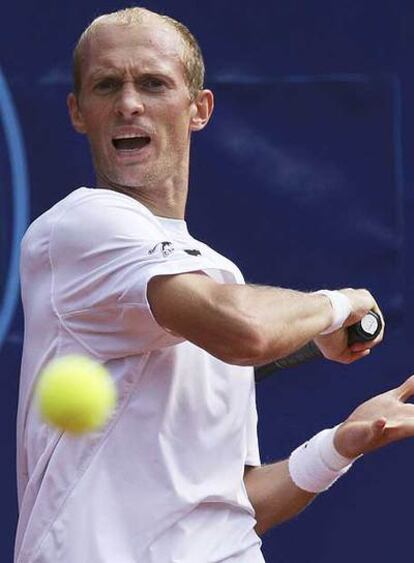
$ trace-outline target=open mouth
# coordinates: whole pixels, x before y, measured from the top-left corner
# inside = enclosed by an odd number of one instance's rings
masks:
[[[115,149],[119,151],[130,151],[139,150],[143,148],[148,145],[151,141],[150,137],[142,136],[135,136],[137,137],[116,138],[112,139],[112,143]]]

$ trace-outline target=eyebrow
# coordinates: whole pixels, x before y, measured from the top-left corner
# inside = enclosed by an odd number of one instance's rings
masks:
[[[122,78],[125,72],[115,67],[111,67],[100,67],[91,72],[88,78],[94,81],[98,80],[102,78],[109,77]],[[175,83],[175,79],[169,73],[162,69],[158,68],[152,68],[143,72],[133,72],[133,75],[138,74],[139,78],[146,77],[157,77],[165,79],[167,81]]]
[[[94,80],[108,76],[122,76],[123,72],[118,69],[114,67],[99,67],[91,72],[89,76],[92,80]]]

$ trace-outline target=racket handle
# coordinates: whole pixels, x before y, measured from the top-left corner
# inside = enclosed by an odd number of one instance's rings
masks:
[[[311,341],[295,352],[283,358],[255,368],[255,379],[257,383],[275,371],[299,365],[312,359],[324,357],[314,341]],[[375,339],[381,331],[383,324],[380,316],[375,311],[370,311],[357,323],[348,327],[348,343],[351,345],[356,342],[367,342]]]
[[[348,344],[351,345],[357,342],[365,342],[373,340],[380,334],[383,326],[382,320],[379,314],[373,311],[371,311],[366,315],[357,323],[348,327]]]

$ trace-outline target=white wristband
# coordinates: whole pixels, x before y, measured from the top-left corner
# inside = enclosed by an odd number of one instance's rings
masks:
[[[313,493],[318,493],[327,490],[335,481],[349,470],[354,460],[345,457],[338,453],[334,445],[334,437],[337,427],[323,430],[314,436],[309,440],[294,450],[289,457],[288,465],[291,478],[296,485],[303,490]]]
[[[329,298],[333,311],[333,319],[330,325],[323,331],[319,334],[324,335],[329,334],[341,328],[348,317],[352,311],[351,303],[348,297],[344,294],[339,291],[320,290],[315,293],[324,295]]]

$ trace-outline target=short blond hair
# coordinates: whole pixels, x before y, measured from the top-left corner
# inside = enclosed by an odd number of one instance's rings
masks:
[[[156,13],[141,7],[134,7],[120,10],[110,13],[102,15],[93,20],[89,26],[84,30],[79,39],[73,53],[73,87],[75,95],[79,96],[81,88],[82,78],[82,63],[84,48],[87,42],[94,33],[99,25],[106,23],[114,23],[120,25],[128,25],[141,23],[146,19],[154,16],[159,18],[165,23],[177,31],[183,43],[184,49],[182,59],[185,71],[185,77],[191,98],[194,99],[199,91],[204,87],[205,68],[202,53],[199,44],[193,35],[185,25],[166,15]]]

